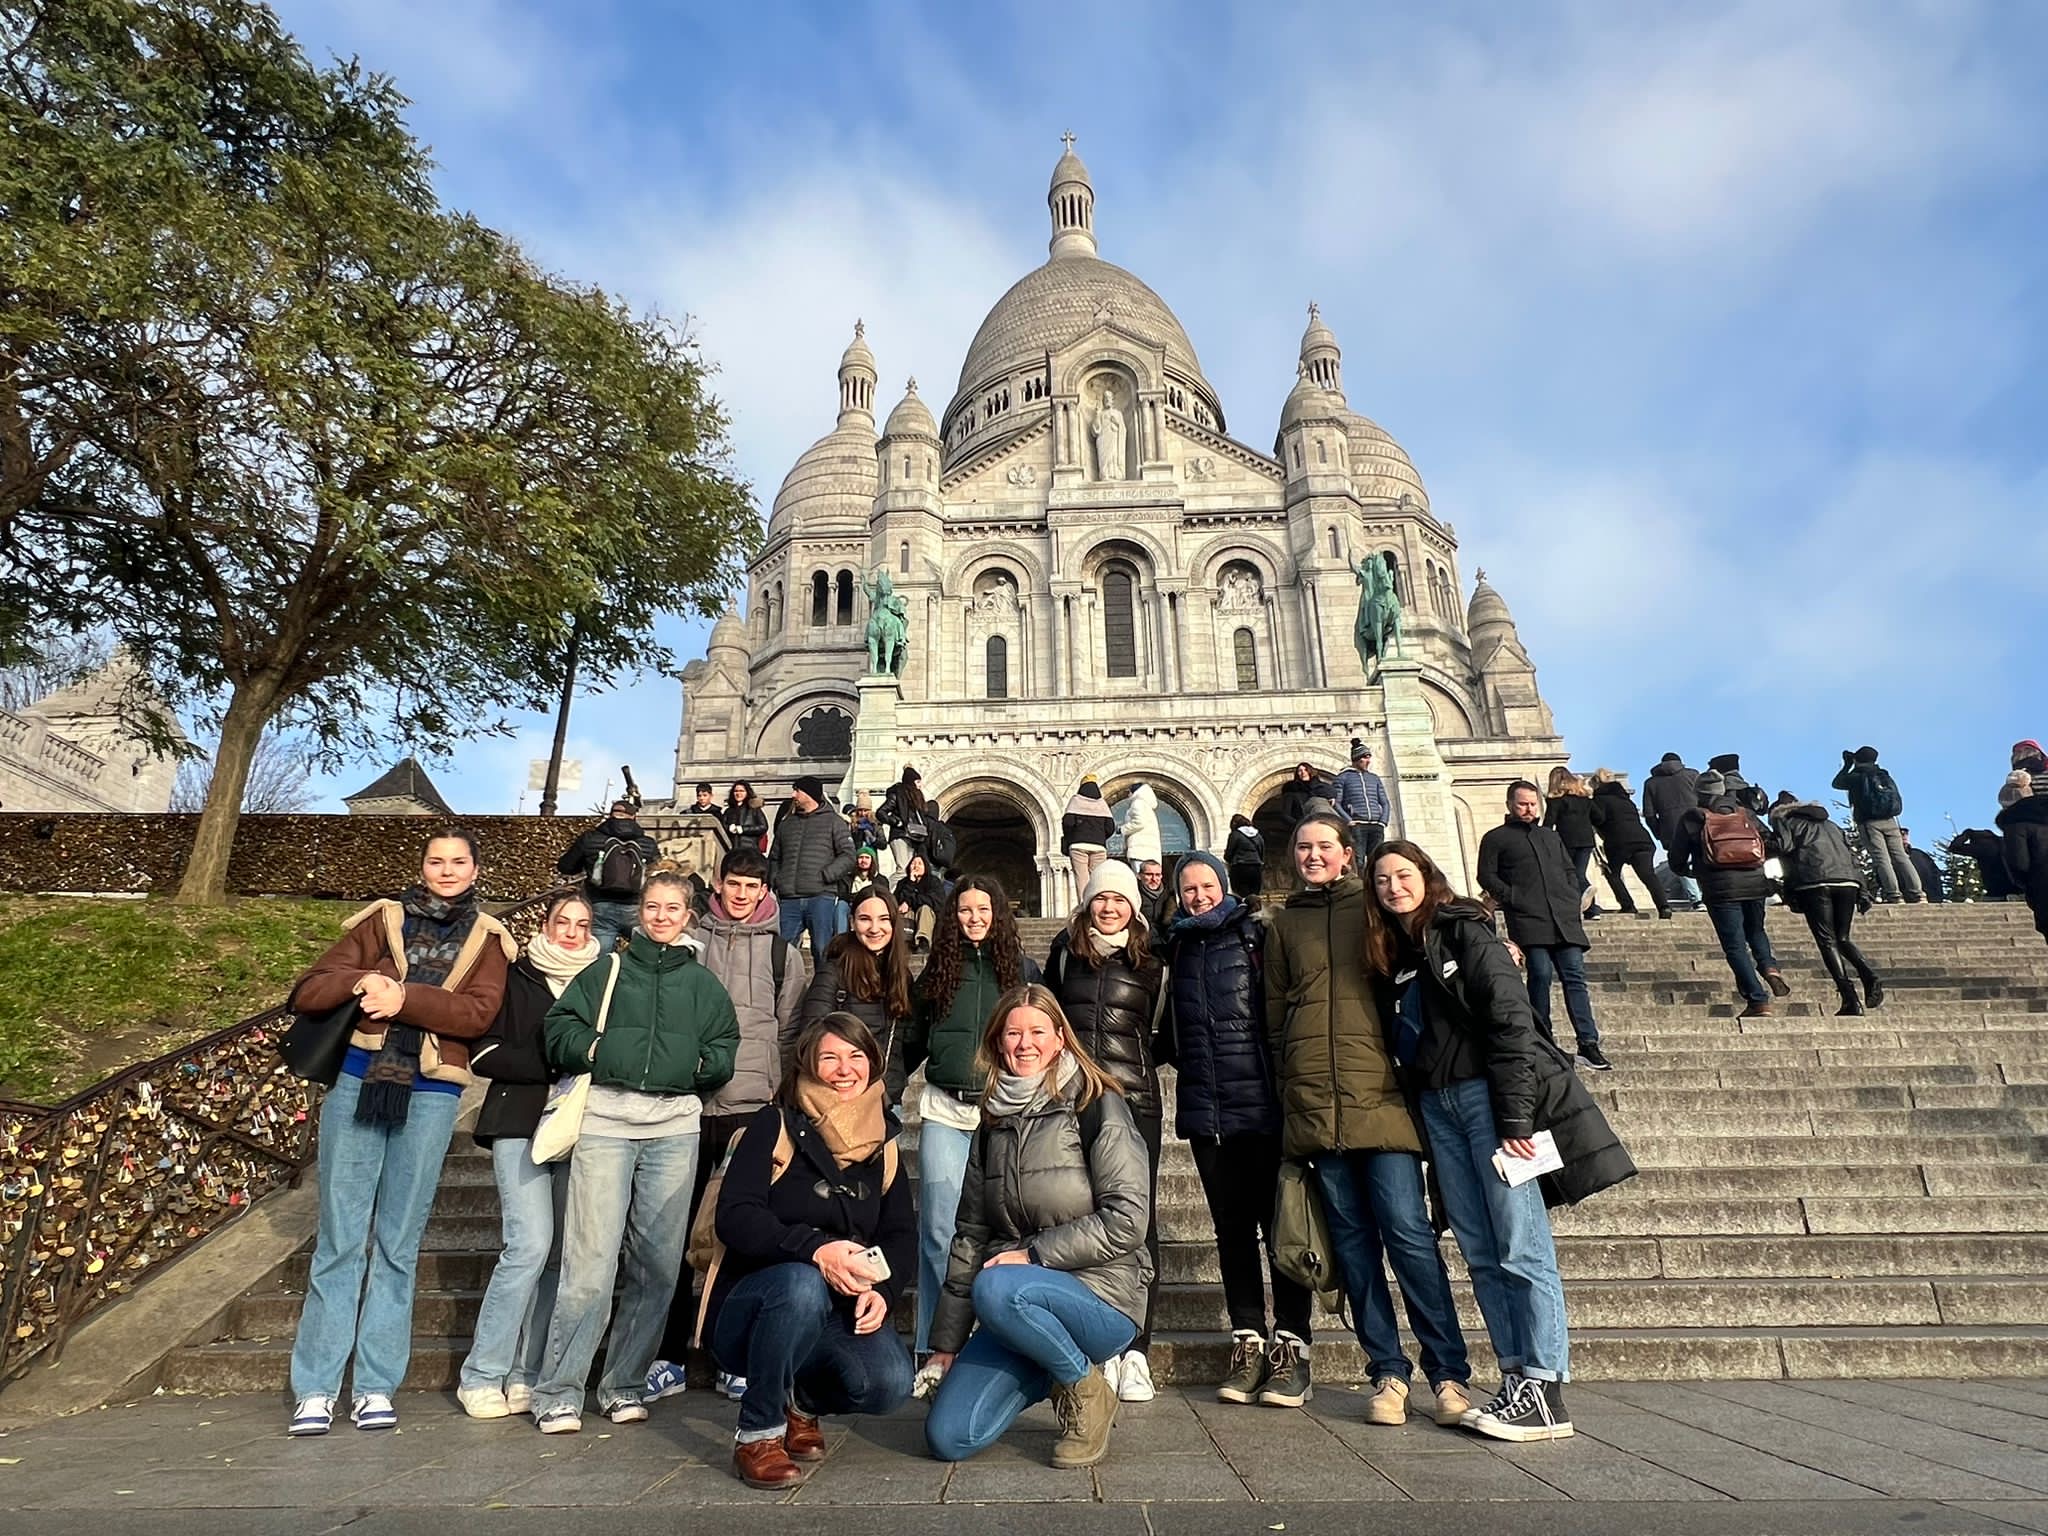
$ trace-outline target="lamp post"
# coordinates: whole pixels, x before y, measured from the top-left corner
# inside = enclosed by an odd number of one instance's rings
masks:
[[[550,757],[539,809],[540,816],[551,817],[557,815],[559,782],[580,651],[581,627],[580,618],[573,623],[566,650],[562,686]]]

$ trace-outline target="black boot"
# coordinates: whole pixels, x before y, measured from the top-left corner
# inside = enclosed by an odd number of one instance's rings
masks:
[[[1837,1016],[1862,1016],[1865,1012],[1865,1006],[1853,985],[1843,982],[1840,987],[1842,1005],[1837,1011]]]

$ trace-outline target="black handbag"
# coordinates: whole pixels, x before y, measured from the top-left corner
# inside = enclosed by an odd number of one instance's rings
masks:
[[[295,1012],[291,1024],[277,1040],[277,1051],[289,1071],[299,1078],[330,1088],[337,1082],[352,1035],[361,1015],[361,997],[353,995],[334,1009],[318,1013]]]

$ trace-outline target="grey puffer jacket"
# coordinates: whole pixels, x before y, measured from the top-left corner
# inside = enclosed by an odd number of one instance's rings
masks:
[[[929,1337],[934,1352],[958,1352],[974,1324],[972,1287],[986,1260],[999,1252],[1025,1248],[1039,1265],[1073,1274],[1099,1298],[1143,1328],[1153,1267],[1144,1242],[1150,1218],[1151,1173],[1146,1148],[1121,1094],[1106,1093],[1087,1111],[1077,1113],[1067,1098],[1055,1096],[1020,1114],[986,1120],[973,1139],[963,1180],[947,1274]],[[1083,1117],[1099,1122],[1089,1146]]]
[[[839,880],[854,868],[856,857],[849,826],[843,817],[822,807],[807,814],[790,808],[777,820],[770,859],[772,892],[784,900],[805,898],[834,893]]]
[[[689,930],[700,942],[699,959],[730,995],[741,1033],[733,1078],[705,1102],[704,1113],[716,1116],[753,1115],[771,1101],[781,1081],[782,1040],[789,1024],[796,1019],[808,976],[801,951],[780,937],[774,897],[764,896],[762,906],[747,923],[729,918],[717,904]],[[774,957],[778,947],[783,951],[782,984],[776,987]]]
[[[1785,802],[1773,807],[1768,821],[1779,842],[1783,884],[1788,891],[1826,886],[1861,887],[1861,873],[1843,832],[1821,805],[1809,802]]]

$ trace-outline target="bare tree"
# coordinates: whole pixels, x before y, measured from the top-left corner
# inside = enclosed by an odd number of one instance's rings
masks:
[[[254,749],[239,809],[245,814],[301,814],[313,811],[316,801],[308,771],[313,752],[302,737],[265,734]],[[212,784],[213,764],[210,752],[207,757],[190,759],[181,764],[169,809],[175,813],[197,814],[203,810]]]
[[[102,634],[90,633],[59,637],[39,646],[15,665],[0,668],[0,709],[19,710],[80,681],[107,664],[112,654],[111,644]]]

